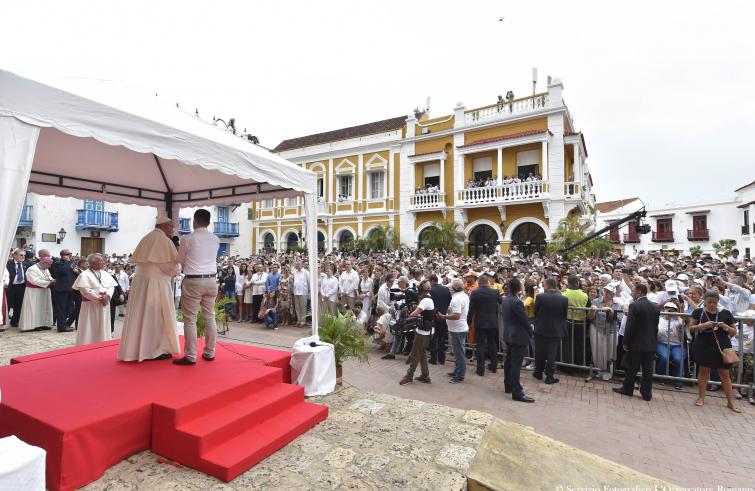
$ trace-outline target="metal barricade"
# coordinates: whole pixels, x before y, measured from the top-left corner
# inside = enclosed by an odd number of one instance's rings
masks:
[[[617,361],[621,357],[619,341],[620,317],[618,312],[606,319],[603,326],[591,319],[591,308],[569,307],[566,322],[567,336],[560,341],[560,347],[556,357],[556,367],[587,371],[586,382],[601,374],[605,380],[612,378],[614,374],[624,375],[624,371]],[[662,313],[659,328],[659,339],[663,339],[656,348],[657,357],[653,376],[655,380],[689,384],[696,383],[697,366],[691,358],[690,350],[692,339],[689,329],[691,315],[684,313]],[[755,319],[735,316],[737,324],[736,347],[739,357],[736,375],[732,381],[732,387],[748,390],[751,396],[755,395],[752,345],[745,351],[745,328],[752,325]],[[721,382],[711,379],[708,383],[721,386]],[[663,373],[659,373],[658,363],[664,363]],[[497,356],[502,357],[506,354],[500,350]],[[527,361],[534,362],[534,357],[528,356]],[[467,345],[474,353],[474,344]],[[664,356],[659,356],[662,348]],[[675,374],[670,373],[673,367]],[[674,322],[678,318],[682,322]]]

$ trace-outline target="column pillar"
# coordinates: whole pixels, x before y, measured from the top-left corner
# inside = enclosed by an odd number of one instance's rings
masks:
[[[327,252],[328,252],[332,251],[333,247],[333,224],[332,219],[328,219],[327,222],[327,238],[326,236]]]
[[[542,173],[542,177],[543,181],[548,181],[548,144],[547,140],[542,141],[542,152],[541,159]]]
[[[443,158],[441,159],[440,160],[440,183],[439,187],[440,193],[444,193],[445,191],[445,160],[447,160]]]
[[[364,238],[363,235],[363,218],[360,214],[357,218],[357,234],[358,238]]]
[[[573,164],[574,182],[579,185],[580,189],[581,189],[583,178],[582,162],[581,161],[579,144],[575,143],[573,146]]]
[[[394,192],[395,182],[395,176],[393,175],[395,171],[394,164],[395,164],[395,160],[393,146],[389,150],[389,160],[388,171],[386,177],[388,180],[388,188],[389,198],[394,198],[395,196]]]
[[[333,193],[334,186],[334,182],[333,184],[334,178],[333,159],[329,157],[328,163],[327,186],[327,202],[333,205],[334,201],[334,191]]]
[[[503,169],[502,156],[503,150],[502,146],[497,149],[497,183],[500,187],[503,183],[502,179],[503,175],[502,176]]]
[[[357,174],[355,177],[357,180],[357,189],[356,204],[357,206],[356,211],[359,212],[362,210],[362,202],[365,198],[364,187],[363,188],[364,175],[363,168],[364,164],[363,159],[363,154],[360,153],[358,156],[358,169]]]
[[[284,250],[283,242],[283,238],[281,236],[281,224],[280,220],[277,221],[276,230],[276,252],[280,252],[280,251]]]

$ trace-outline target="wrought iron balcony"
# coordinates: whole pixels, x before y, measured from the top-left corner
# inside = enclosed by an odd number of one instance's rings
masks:
[[[709,240],[710,235],[708,229],[695,229],[689,230],[688,228],[687,233],[687,239],[690,241],[698,241]]]
[[[507,184],[499,186],[490,186],[466,188],[458,191],[458,205],[492,204],[534,200],[538,200],[547,198],[548,183],[544,181],[531,181],[527,182]]]
[[[183,235],[191,233],[191,218],[179,218],[179,235]]]
[[[118,212],[111,212],[87,209],[76,210],[77,218],[75,227],[77,231],[103,231],[116,232],[119,230],[118,217]]]
[[[635,233],[626,233],[624,234],[623,235],[623,239],[624,243],[638,243],[640,242],[640,238],[639,234]]]
[[[437,192],[430,193],[418,193],[410,196],[410,209],[415,210],[422,210],[439,208],[443,208],[446,206],[445,201],[445,193]]]
[[[671,231],[658,231],[652,233],[652,242],[674,242],[673,232]]]
[[[33,225],[33,209],[32,205],[25,205],[22,210],[22,212],[18,223],[18,227],[31,228]]]
[[[239,237],[239,222],[213,222],[214,232],[218,237]]]

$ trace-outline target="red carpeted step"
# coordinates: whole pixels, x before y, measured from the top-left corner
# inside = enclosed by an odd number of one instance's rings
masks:
[[[279,369],[270,367],[260,367],[253,377],[240,383],[233,387],[212,391],[206,388],[200,397],[190,403],[162,404],[164,410],[173,411],[174,419],[173,424],[177,427],[199,417],[222,408],[233,402],[241,400],[250,394],[269,387],[281,384]]]
[[[214,449],[202,455],[199,469],[226,482],[230,481],[279,449],[327,417],[328,407],[302,401],[270,418],[260,422],[234,438],[218,446]]]
[[[250,394],[245,397],[213,411],[208,412],[178,427],[177,431],[189,437],[192,445],[200,455],[231,439],[255,425],[270,418],[303,401],[303,387],[289,384],[278,384]]]

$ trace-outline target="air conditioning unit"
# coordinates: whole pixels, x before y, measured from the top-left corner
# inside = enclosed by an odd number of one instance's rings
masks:
[[[431,132],[429,127],[423,127],[421,131],[421,134],[426,135],[424,134],[429,134]]]

